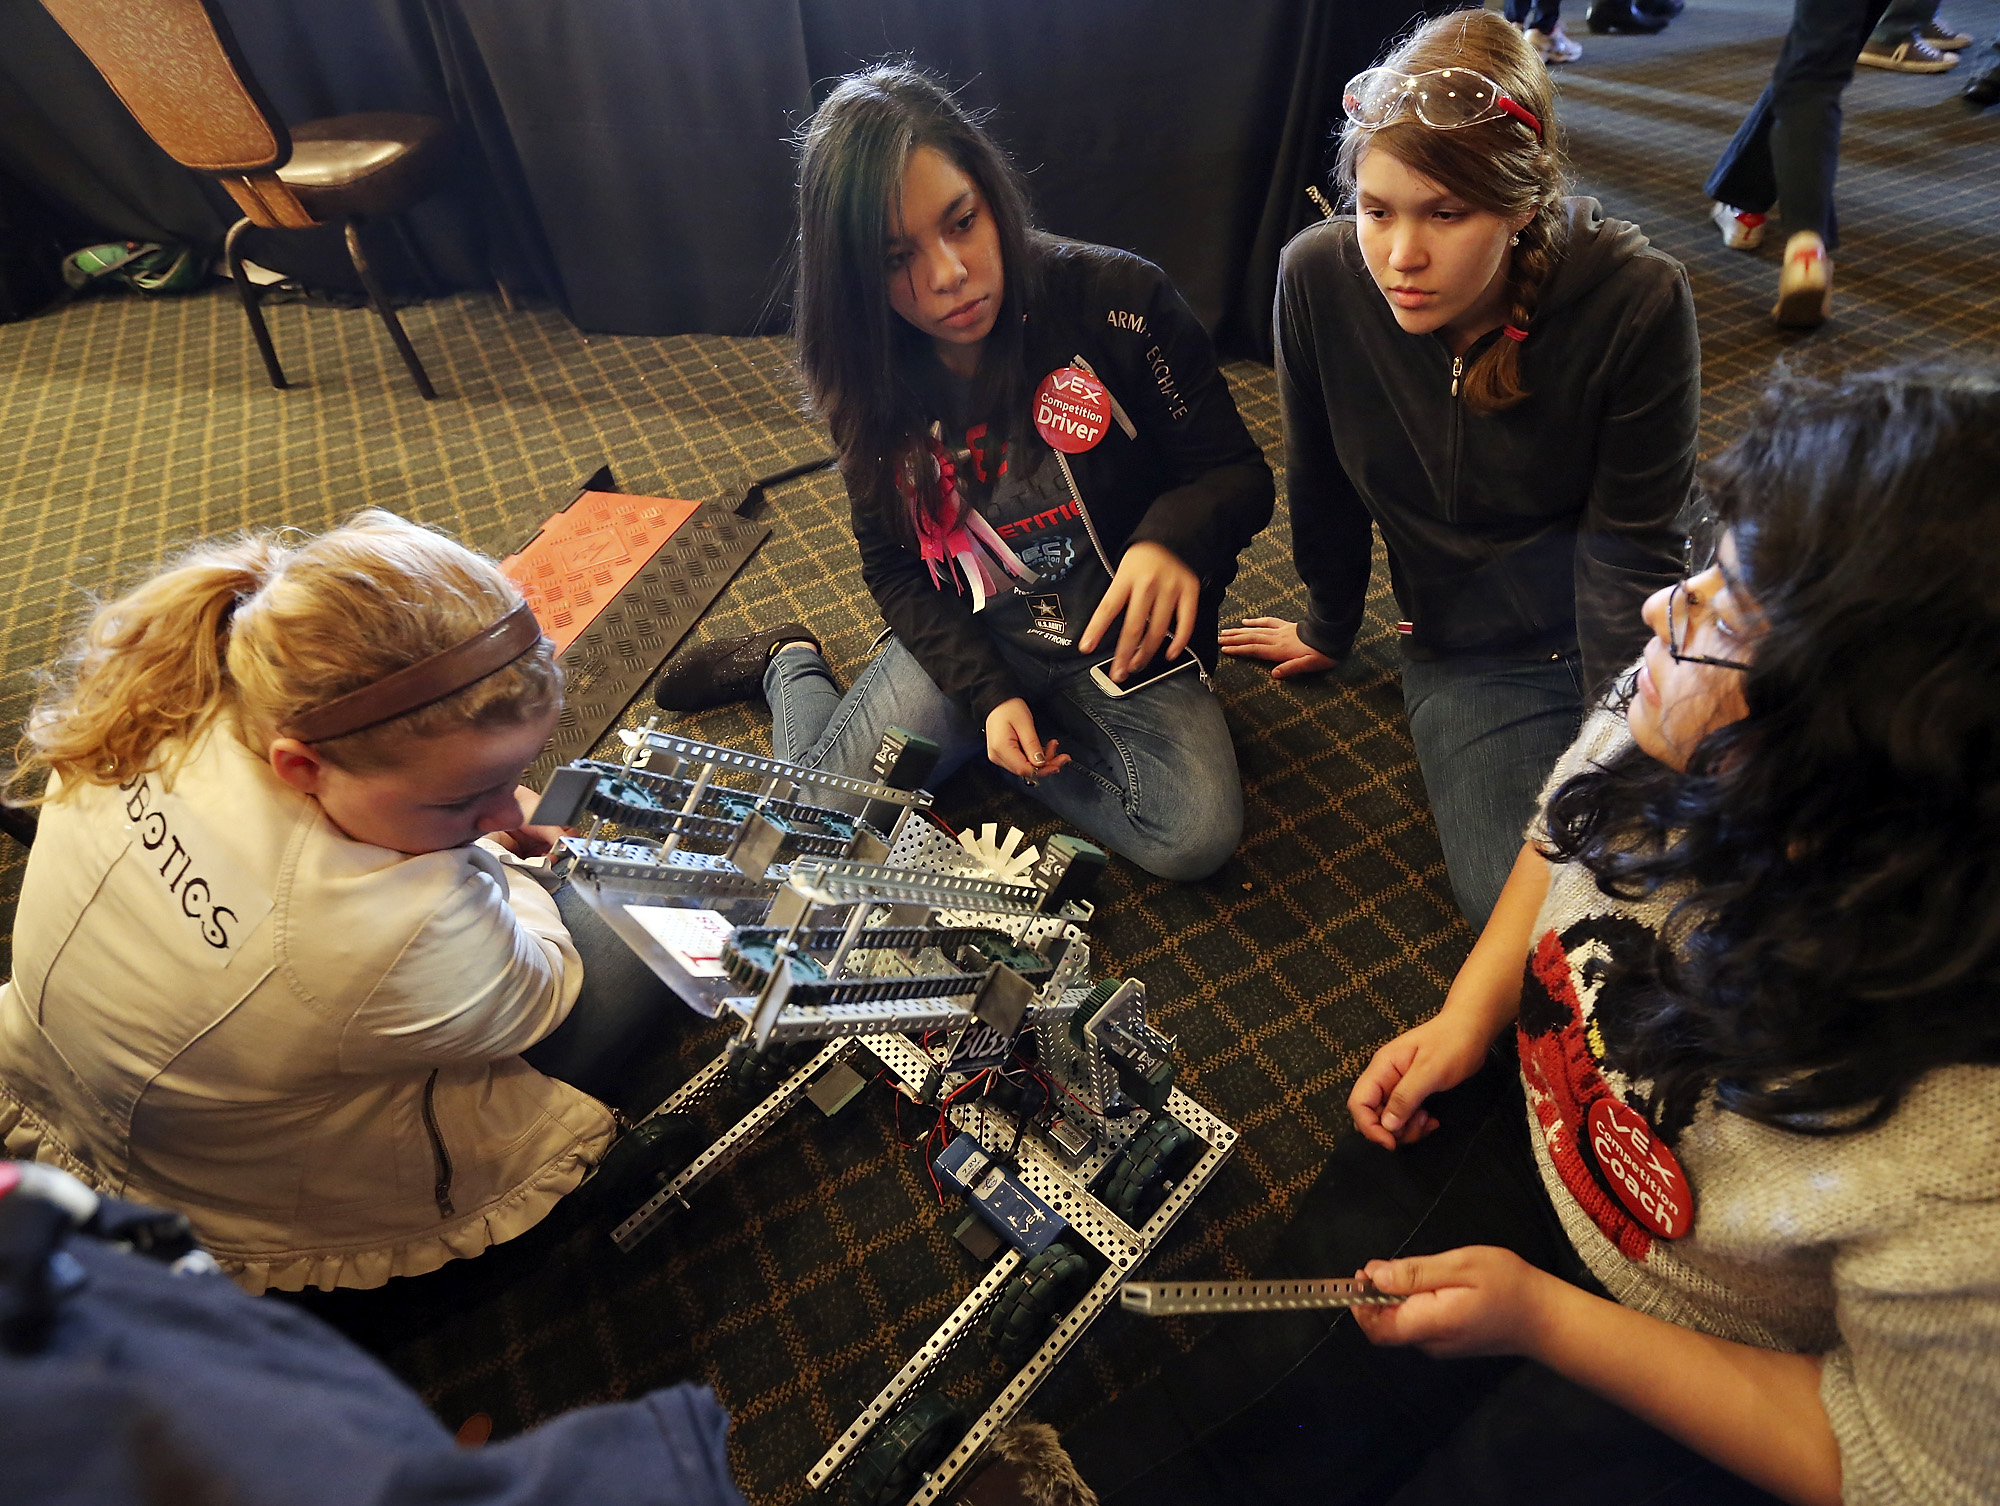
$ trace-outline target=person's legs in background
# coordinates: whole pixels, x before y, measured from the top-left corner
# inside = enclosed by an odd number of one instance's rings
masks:
[[[1705,185],[1728,243],[1748,249],[1756,240],[1732,238],[1732,219],[1740,215],[1765,216],[1776,204],[1782,211],[1787,240],[1774,319],[1783,326],[1821,323],[1831,311],[1831,253],[1838,244],[1832,190],[1838,165],[1842,92],[1850,80],[1862,45],[1887,8],[1888,0],[1798,0],[1772,79],[1721,156]]]
[[[1561,0],[1507,0],[1504,12],[1507,19],[1522,28],[1525,38],[1546,64],[1563,64],[1580,60],[1582,47],[1567,36],[1560,22]]]
[[[1475,931],[1482,929],[1514,864],[1549,771],[1579,732],[1584,708],[1579,659],[1573,655],[1546,660],[1472,658],[1405,660],[1402,673],[1405,704],[1427,795],[1434,814],[1455,899]]]
[[[1963,92],[1964,98],[1973,106],[1982,109],[2000,102],[2000,34],[1989,45],[1979,70],[1967,83]]]
[[[1938,19],[1939,0],[1893,0],[1858,55],[1858,64],[1914,74],[1946,72],[1958,64],[1957,51],[1971,45],[1971,38],[1942,26]]]
[[[1591,0],[1586,15],[1586,24],[1593,33],[1655,34],[1663,30],[1684,9],[1684,0]]]

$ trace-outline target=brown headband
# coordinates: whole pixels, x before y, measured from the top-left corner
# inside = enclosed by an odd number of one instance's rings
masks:
[[[455,645],[294,718],[283,730],[283,735],[309,743],[322,742],[383,723],[454,694],[514,662],[540,642],[542,634],[531,607],[525,601],[486,629]]]

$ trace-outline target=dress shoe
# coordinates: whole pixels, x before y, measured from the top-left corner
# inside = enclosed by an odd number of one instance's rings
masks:
[[[1618,33],[1655,34],[1665,29],[1669,18],[1651,15],[1641,10],[1635,0],[1597,0],[1588,9],[1586,19],[1589,29],[1595,33]]]
[[[1973,105],[1984,108],[2000,102],[2000,61],[1996,61],[1969,80],[1963,91],[1963,97]]]

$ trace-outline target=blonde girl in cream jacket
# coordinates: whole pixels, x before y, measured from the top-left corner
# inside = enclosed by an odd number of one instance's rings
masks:
[[[613,1138],[613,1113],[595,1098],[529,1068],[517,1054],[562,1023],[581,987],[580,959],[553,901],[516,859],[547,841],[525,825],[519,777],[554,727],[563,691],[552,648],[496,566],[449,539],[379,511],[295,547],[267,534],[198,548],[95,616],[29,722],[11,787],[17,799],[45,774],[41,821],[16,918],[14,979],[0,987],[0,1136],[6,1156],[56,1162],[108,1192],[185,1211],[214,1255],[248,1290],[365,1287],[433,1269],[527,1230],[583,1178]]]

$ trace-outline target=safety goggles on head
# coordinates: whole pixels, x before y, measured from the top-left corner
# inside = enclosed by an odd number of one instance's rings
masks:
[[[1382,127],[1407,110],[1432,129],[1446,130],[1474,125],[1503,116],[1510,116],[1532,129],[1540,141],[1544,136],[1542,124],[1534,114],[1508,96],[1494,81],[1473,70],[1457,67],[1407,74],[1385,67],[1373,67],[1354,76],[1343,90],[1343,107],[1349,121],[1368,128]]]

